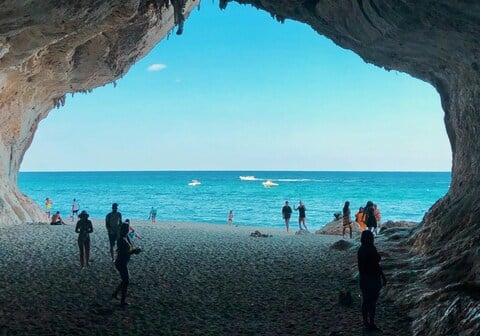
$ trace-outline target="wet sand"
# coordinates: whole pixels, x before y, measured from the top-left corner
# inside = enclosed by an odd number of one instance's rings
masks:
[[[0,335],[338,335],[363,335],[358,287],[353,275],[356,271],[356,247],[340,252],[329,247],[341,237],[322,235],[297,235],[274,229],[188,223],[163,222],[154,224],[132,220],[132,224],[144,238],[136,243],[145,251],[138,255],[133,255],[129,265],[131,282],[128,298],[129,306],[123,309],[110,295],[121,279],[109,257],[108,239],[103,221],[94,219],[94,232],[91,237],[91,264],[89,268],[81,270],[74,225],[54,226],[43,224],[28,224],[0,227]],[[378,326],[383,330],[382,335],[410,335],[410,323],[406,314],[381,295],[377,314]],[[338,304],[338,292],[344,289],[351,290],[354,301],[350,308]],[[256,230],[273,236],[267,238],[256,238],[249,235]]]

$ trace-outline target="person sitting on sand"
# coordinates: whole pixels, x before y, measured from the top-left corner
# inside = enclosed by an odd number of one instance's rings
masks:
[[[51,223],[49,224],[54,225],[67,225],[63,220],[60,215],[60,213],[58,210],[52,217]]]
[[[352,222],[350,216],[351,218],[351,212],[349,208],[350,203],[348,202],[350,201],[346,201],[343,208],[343,225],[342,238],[344,238],[345,232],[347,227],[349,227],[349,231],[350,239],[354,238],[353,237],[352,232]]]
[[[282,216],[285,221],[286,228],[287,234],[289,231],[289,224],[292,212],[292,208],[289,206],[289,202],[285,200],[285,204],[282,209]]]
[[[230,228],[233,224],[233,219],[234,217],[233,210],[230,210],[228,216],[228,226],[230,226]]]
[[[109,239],[110,247],[111,260],[114,261],[114,247],[117,240],[120,226],[122,223],[122,218],[121,213],[118,212],[118,204],[113,202],[112,206],[112,210],[106,217],[105,221]]]
[[[363,220],[364,212],[364,208],[362,207],[360,207],[356,215],[355,216],[355,220],[357,223],[361,231],[363,231],[367,228],[365,223]]]
[[[130,259],[131,254],[137,254],[141,252],[141,249],[133,247],[128,237],[129,229],[129,223],[123,223],[120,227],[119,233],[119,237],[117,241],[117,257],[115,261],[115,265],[120,275],[121,279],[120,283],[112,294],[112,298],[116,299],[119,292],[121,293],[121,298],[120,305],[124,306],[128,305],[126,301],[126,296],[128,288],[129,282],[129,274],[128,270],[127,265]]]
[[[306,231],[308,231],[307,227],[305,223],[306,215],[306,209],[302,201],[299,201],[299,203],[298,207],[295,207],[294,205],[294,210],[297,211],[299,211],[299,220],[298,218],[299,225],[299,229],[302,230],[302,223]]]
[[[358,251],[357,255],[359,274],[359,284],[362,295],[362,300],[361,309],[364,326],[367,331],[380,331],[380,329],[374,324],[376,305],[381,287],[386,285],[386,278],[379,264],[381,258],[374,245],[374,237],[372,231],[366,230],[361,233],[361,245]]]
[[[92,221],[88,220],[89,214],[84,210],[78,215],[79,219],[76,225],[75,232],[79,234],[77,240],[80,252],[80,263],[82,268],[89,266],[90,244],[90,235],[93,231]]]

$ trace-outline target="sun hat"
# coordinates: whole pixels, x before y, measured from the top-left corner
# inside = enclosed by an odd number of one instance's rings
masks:
[[[77,216],[81,218],[83,217],[88,218],[89,216],[89,214],[84,210],[82,210],[80,214]]]

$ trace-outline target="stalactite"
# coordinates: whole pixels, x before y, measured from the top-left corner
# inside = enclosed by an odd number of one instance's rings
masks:
[[[54,98],[53,101],[53,103],[54,107],[58,109],[59,108],[64,106],[65,104],[66,99],[66,95],[62,95],[64,96]]]

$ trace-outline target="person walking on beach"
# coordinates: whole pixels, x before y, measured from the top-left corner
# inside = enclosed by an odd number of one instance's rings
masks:
[[[119,230],[119,235],[117,243],[117,257],[115,261],[115,265],[120,275],[121,281],[112,294],[112,298],[118,299],[118,293],[121,293],[120,305],[124,306],[128,305],[126,301],[126,296],[128,288],[129,282],[129,274],[128,270],[127,265],[130,259],[131,254],[137,254],[141,252],[141,248],[134,248],[130,241],[128,237],[129,229],[129,223],[122,223]]]
[[[364,209],[363,221],[364,221],[368,229],[376,234],[377,222],[375,217],[374,212],[373,202],[369,201],[368,201]]]
[[[299,225],[299,229],[302,230],[303,230],[302,225],[302,223],[306,231],[308,231],[307,227],[305,223],[306,215],[306,209],[302,201],[299,201],[299,203],[298,207],[295,207],[294,205],[294,210],[297,211],[299,211],[299,220],[298,218]]]
[[[151,223],[154,224],[155,224],[156,220],[157,210],[152,206],[149,214],[149,218],[147,219],[151,220]]]
[[[352,232],[352,227],[351,212],[349,208],[350,202],[348,201],[346,201],[343,208],[343,225],[342,238],[344,238],[345,232],[347,227],[349,227],[349,231],[350,239],[354,238],[353,237]]]
[[[292,212],[292,208],[289,206],[289,202],[285,200],[285,204],[282,209],[282,216],[285,221],[286,228],[287,234],[289,231],[289,224]]]
[[[78,212],[80,207],[78,202],[74,197],[72,205],[72,210],[71,221],[73,222],[77,219],[78,215]]]
[[[380,331],[380,329],[376,326],[374,321],[375,319],[376,303],[378,299],[381,287],[387,284],[386,278],[379,264],[381,258],[374,245],[374,237],[372,231],[366,230],[361,233],[361,245],[357,253],[358,266],[359,272],[359,284],[362,295],[362,300],[361,309],[364,327],[368,331]]]
[[[50,220],[51,213],[52,201],[47,197],[45,201],[45,211],[47,219],[48,220]]]
[[[112,262],[114,261],[114,247],[117,240],[119,236],[119,230],[122,223],[122,218],[121,213],[118,212],[118,204],[113,202],[112,206],[112,210],[106,217],[106,226],[108,234],[110,246],[110,251]]]
[[[233,224],[233,219],[234,217],[233,210],[230,210],[228,216],[228,226],[230,226],[230,228]]]
[[[75,232],[79,234],[77,240],[80,252],[80,263],[82,268],[89,266],[90,246],[90,234],[93,230],[92,222],[88,219],[89,215],[84,209],[78,216],[79,219],[76,225]]]

